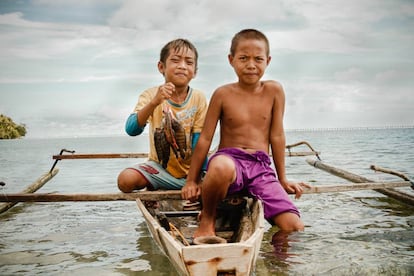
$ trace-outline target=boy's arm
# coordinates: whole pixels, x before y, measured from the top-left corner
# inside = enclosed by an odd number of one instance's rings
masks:
[[[201,132],[191,159],[190,169],[187,177],[185,186],[182,189],[182,199],[188,199],[193,201],[197,199],[201,192],[198,186],[199,178],[201,169],[204,162],[206,158],[212,141],[217,124],[219,119],[221,106],[220,101],[215,92],[211,99],[207,112],[205,121],[204,126]]]
[[[191,150],[194,152],[196,146],[198,142],[200,135],[200,134],[198,131],[197,133],[193,133],[192,135]],[[201,170],[205,171],[206,169],[207,164],[208,160],[209,159],[205,158],[203,163],[202,166]]]
[[[152,115],[154,111],[157,106],[163,103],[163,101],[170,98],[175,87],[172,83],[165,83],[157,88],[155,95],[147,90],[143,92],[140,96],[137,104],[135,108],[135,112],[129,115],[126,121],[125,126],[125,130],[129,136],[135,136],[140,135],[143,131],[146,125],[148,118]]]
[[[148,101],[148,103],[144,105],[141,109],[138,110],[137,115],[137,122],[139,126],[144,127],[148,119],[152,114],[157,106],[161,104],[167,99],[171,98],[172,94],[175,89],[175,85],[169,82],[162,85],[158,87],[157,91],[154,97]]]
[[[137,104],[135,108],[135,112],[129,115],[126,121],[125,126],[125,130],[127,134],[131,136],[135,136],[140,135],[143,131],[146,125],[147,121],[149,117],[157,106],[158,105],[157,94],[152,98],[149,97],[153,97],[145,91],[140,97]]]
[[[273,105],[272,123],[270,131],[270,143],[272,151],[273,159],[278,178],[280,182],[285,189],[287,188],[285,184],[288,182],[286,177],[285,168],[285,137],[283,123],[284,112],[285,102],[285,97],[283,89],[279,84],[275,84],[278,85],[275,87],[276,91],[274,100]]]
[[[286,176],[285,165],[285,145],[286,145],[284,129],[283,124],[284,110],[285,104],[285,97],[284,92],[282,87],[278,84],[277,92],[275,96],[272,122],[270,134],[270,142],[272,150],[273,159],[278,178],[281,184],[285,190],[289,193],[295,193],[297,199],[300,197],[303,191],[303,186],[308,187],[310,185],[303,183],[297,183],[288,181]]]
[[[141,126],[138,123],[138,115],[137,113],[133,113],[129,115],[125,124],[125,129],[126,133],[130,136],[135,136],[140,135],[143,131],[145,127],[145,125]]]

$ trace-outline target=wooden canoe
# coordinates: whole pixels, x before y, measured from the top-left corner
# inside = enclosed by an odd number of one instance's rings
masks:
[[[257,257],[260,249],[264,231],[264,218],[262,205],[260,201],[250,198],[238,198],[238,203],[233,205],[233,210],[227,209],[218,210],[216,226],[216,235],[227,243],[209,243],[195,244],[191,242],[194,231],[197,227],[197,218],[199,210],[185,211],[182,207],[183,200],[158,201],[154,209],[154,204],[137,199],[137,205],[146,221],[149,230],[155,242],[169,259],[179,273],[183,275],[250,275],[254,269]],[[237,216],[234,210],[240,210]]]

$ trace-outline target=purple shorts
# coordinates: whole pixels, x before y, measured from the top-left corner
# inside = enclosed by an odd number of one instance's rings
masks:
[[[262,151],[258,151],[253,154],[248,153],[240,149],[234,148],[221,148],[209,158],[209,163],[215,157],[219,155],[226,155],[234,161],[236,169],[236,180],[229,186],[228,194],[232,194],[243,191],[247,191],[251,195],[261,200],[263,204],[265,217],[272,225],[273,223],[272,218],[280,213],[291,212],[300,216],[299,212],[278,180],[275,172],[271,166],[271,160],[268,154]]]

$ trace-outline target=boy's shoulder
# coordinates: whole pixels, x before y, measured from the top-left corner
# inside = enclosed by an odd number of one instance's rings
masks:
[[[273,88],[282,88],[282,86],[278,81],[274,80],[265,80],[261,82],[263,83],[262,84],[265,86],[267,86]]]
[[[262,85],[267,85],[271,86],[273,85],[278,86],[282,87],[281,86],[280,82],[279,82],[275,80],[261,80],[260,83],[264,84]],[[234,82],[232,83],[228,83],[218,87],[217,89],[227,88],[231,88],[236,87],[238,86],[238,82]]]
[[[282,86],[278,81],[274,80],[263,80],[265,81],[261,81],[261,83],[266,90],[284,91]],[[229,90],[236,89],[236,91],[239,87],[237,82],[233,83],[224,84],[216,89],[216,92],[221,92]]]
[[[264,88],[264,90],[265,92],[270,94],[271,95],[280,96],[284,94],[283,86],[277,81],[273,80],[265,80],[267,81],[262,81]]]

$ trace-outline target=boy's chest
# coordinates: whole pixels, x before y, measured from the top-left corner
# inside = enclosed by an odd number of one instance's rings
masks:
[[[273,101],[265,97],[237,97],[226,99],[223,103],[222,115],[222,119],[228,122],[239,123],[260,123],[269,121],[271,119],[273,106]]]

